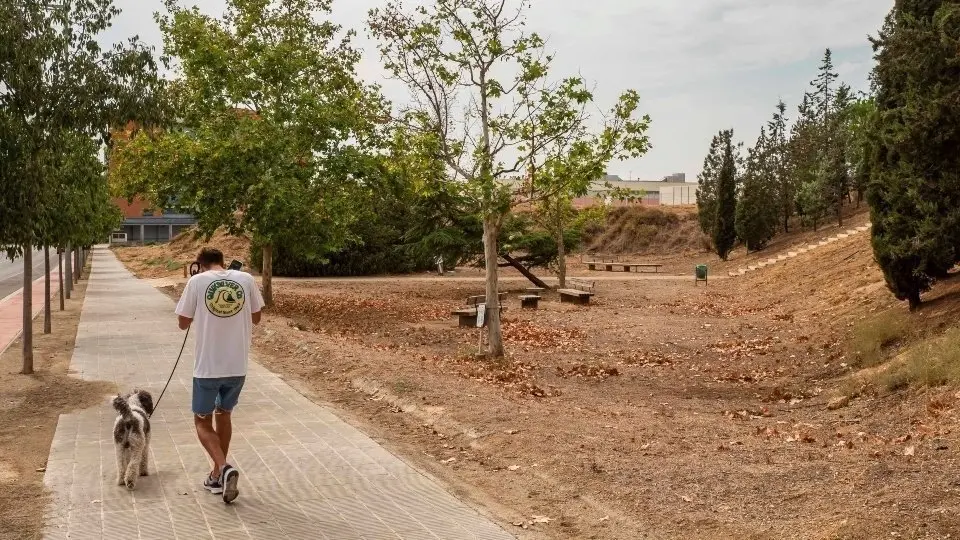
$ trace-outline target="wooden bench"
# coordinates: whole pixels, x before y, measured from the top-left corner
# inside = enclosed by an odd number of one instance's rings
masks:
[[[576,278],[570,278],[566,280],[566,288],[558,290],[562,302],[574,303],[582,305],[588,304],[591,297],[595,295],[595,282],[585,280]]]
[[[535,310],[538,309],[538,303],[542,298],[541,293],[545,291],[545,289],[540,287],[526,287],[527,294],[520,296],[521,304],[521,308],[526,309],[531,309]]]
[[[477,305],[486,303],[486,297],[483,295],[474,295],[467,298],[466,303],[467,307],[454,310],[452,314],[458,316],[458,323],[459,327],[476,327],[477,321]],[[505,309],[503,302],[508,293],[498,293],[498,297],[500,309],[499,310],[501,314]],[[485,319],[484,325],[487,324]]]
[[[623,263],[624,272],[630,272],[634,269],[640,273],[645,273],[647,269],[653,269],[653,273],[659,273],[663,265],[658,263]]]

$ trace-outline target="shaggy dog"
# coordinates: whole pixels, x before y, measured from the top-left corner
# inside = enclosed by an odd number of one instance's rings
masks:
[[[117,486],[125,486],[132,491],[135,487],[138,476],[147,476],[148,472],[147,466],[150,438],[150,429],[149,416],[153,411],[153,404],[152,397],[149,392],[142,390],[136,390],[132,393],[124,396],[119,395],[112,400],[113,407],[118,412],[113,431],[116,452],[118,472]]]

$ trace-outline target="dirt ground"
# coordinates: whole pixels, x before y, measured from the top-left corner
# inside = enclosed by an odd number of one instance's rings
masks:
[[[887,292],[864,233],[740,278],[717,280],[696,288],[690,275],[694,264],[707,262],[715,276],[867,222],[862,212],[843,226],[779,237],[761,254],[735,253],[728,263],[701,253],[679,253],[659,258],[677,278],[596,273],[598,293],[588,308],[562,304],[549,292],[537,311],[521,310],[515,294],[528,285],[508,269],[500,290],[512,292],[503,320],[508,359],[495,363],[477,357],[479,330],[458,328],[450,312],[472,294],[483,294],[479,271],[461,268],[455,275],[315,280],[277,279],[276,304],[254,336],[258,359],[316,399],[331,403],[340,413],[414,464],[443,480],[460,496],[485,508],[520,538],[583,539],[795,539],[956,538],[960,535],[960,437],[956,428],[960,394],[956,388],[888,392],[867,388],[849,391],[857,371],[846,354],[853,326],[877,313],[903,309]],[[933,331],[953,325],[960,312],[960,283],[940,286],[913,321]],[[168,293],[177,296],[182,283],[166,281]],[[570,275],[588,275],[573,258]]]
[[[20,339],[14,342],[0,358],[0,539],[40,539],[47,498],[43,485],[43,473],[59,415],[93,405],[115,390],[112,384],[87,382],[69,377],[67,372],[73,349],[87,282],[84,278],[74,289],[71,299],[66,301],[66,310],[60,313],[57,299],[53,300],[52,324],[53,332],[47,336],[42,333],[42,314],[34,322],[34,375],[19,375],[22,360]]]
[[[828,405],[848,387],[854,371],[844,353],[852,325],[875,312],[899,308],[886,291],[870,250],[868,235],[858,235],[751,275],[695,287],[691,279],[617,280],[616,274],[598,282],[598,295],[589,307],[573,307],[548,294],[538,311],[522,311],[514,294],[506,305],[504,332],[509,359],[496,363],[477,358],[478,329],[458,329],[450,312],[472,294],[482,294],[482,283],[464,277],[279,281],[275,306],[255,335],[258,359],[317,398],[327,402],[411,462],[447,482],[462,497],[484,507],[520,538],[593,539],[669,538],[792,539],[956,538],[960,532],[960,471],[956,389],[912,390],[894,393],[863,391],[859,397]],[[943,326],[957,312],[933,301],[921,316]],[[502,290],[517,292],[528,284],[509,280]]]

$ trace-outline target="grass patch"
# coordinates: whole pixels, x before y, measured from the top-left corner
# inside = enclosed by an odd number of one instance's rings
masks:
[[[420,391],[420,386],[416,383],[401,379],[393,382],[391,386],[394,394],[398,396],[402,396],[410,393]]]
[[[168,257],[154,257],[144,261],[144,265],[155,267],[162,267],[169,271],[177,270],[183,267],[183,263]]]
[[[904,361],[876,375],[876,382],[891,391],[895,391],[911,386],[920,386],[937,387],[960,382],[960,328],[953,328],[938,337],[926,340],[904,352]]]
[[[884,361],[890,349],[904,342],[909,330],[908,316],[896,310],[890,310],[868,319],[861,321],[855,325],[852,336],[847,348],[847,355],[854,365],[861,367],[870,367],[878,365]]]

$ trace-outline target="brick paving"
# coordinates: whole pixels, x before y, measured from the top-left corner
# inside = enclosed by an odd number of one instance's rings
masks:
[[[217,538],[369,540],[380,539],[511,539],[508,533],[325,408],[299,394],[276,375],[252,361],[240,405],[236,409],[229,461],[241,471],[240,498],[229,507],[199,486],[211,466],[194,433],[189,406],[193,359],[191,339],[169,388],[152,420],[150,477],[141,478],[134,492],[115,485],[116,469],[112,436],[113,412],[105,395],[102,406],[60,416],[43,480],[54,496],[47,512],[44,538],[97,539],[186,539]],[[115,381],[124,392],[140,386],[158,397],[184,337],[176,326],[173,301],[146,283],[131,276],[108,249],[96,248],[70,369],[83,379]]]
[[[20,290],[0,300],[0,355],[22,334],[23,308],[23,301],[22,288]],[[42,312],[44,305],[44,278],[33,280],[32,291],[33,313],[35,317]],[[58,310],[59,272],[55,269],[50,272],[51,288],[51,309]]]

